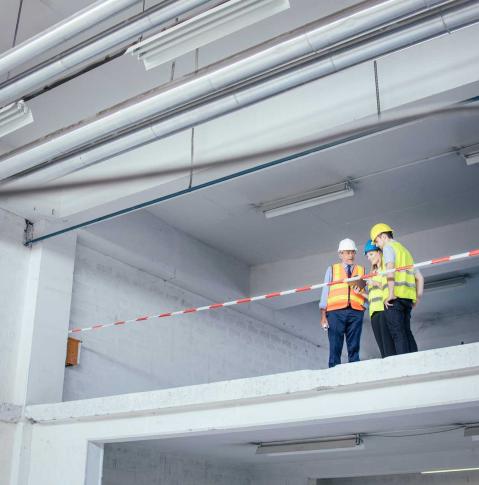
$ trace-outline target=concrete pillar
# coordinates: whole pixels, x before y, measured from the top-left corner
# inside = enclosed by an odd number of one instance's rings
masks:
[[[88,442],[87,449],[87,455],[85,481],[85,485],[101,485],[102,481],[103,460],[104,452],[104,445],[101,443]]]
[[[23,408],[29,404],[54,403],[62,400],[66,347],[68,333],[76,242],[76,234],[70,234],[37,244],[30,249],[23,246],[24,219],[0,210],[0,219],[6,229],[0,238],[1,262],[0,287],[4,298],[0,312],[0,323],[3,327],[0,349],[5,366],[0,366],[0,382],[5,383],[0,392],[0,438],[0,485],[25,485],[29,479],[30,453],[32,423],[23,417]],[[11,418],[12,409],[19,411]],[[1,405],[2,399],[10,403]],[[39,224],[42,230],[46,224]]]
[[[60,237],[36,244],[31,249],[25,292],[23,313],[20,317],[21,327],[14,393],[14,402],[19,405],[58,402],[62,400],[65,355],[68,332],[76,242],[76,234],[70,233]]]

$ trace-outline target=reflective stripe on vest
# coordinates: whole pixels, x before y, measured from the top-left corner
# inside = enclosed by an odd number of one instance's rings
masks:
[[[351,289],[347,283],[339,283],[331,286],[329,292],[326,311],[331,311],[346,308],[349,306],[354,309],[362,311],[365,309],[365,296],[356,293]],[[346,279],[348,277],[345,269],[342,263],[339,263],[332,265],[332,280],[335,281]],[[351,276],[361,276],[365,274],[364,267],[355,264]]]
[[[410,269],[394,272],[394,295],[399,298],[404,298],[416,301],[416,281],[414,271]],[[389,242],[395,253],[395,268],[413,265],[414,261],[409,251],[400,243],[396,241],[391,241]],[[384,301],[389,297],[389,290],[387,285],[384,291]]]
[[[385,310],[384,309],[383,297],[385,289],[387,289],[387,281],[384,275],[376,275],[371,278],[372,281],[378,282],[382,285],[380,287],[368,285],[368,293],[369,311],[369,315],[372,316],[376,312]]]

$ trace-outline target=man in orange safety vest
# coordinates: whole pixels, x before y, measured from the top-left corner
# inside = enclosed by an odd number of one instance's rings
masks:
[[[320,304],[321,320],[321,325],[328,333],[330,351],[329,356],[329,368],[341,363],[341,355],[345,338],[347,346],[349,362],[359,361],[359,352],[366,296],[358,291],[356,286],[345,283],[341,283],[323,287]],[[328,267],[324,279],[325,284],[355,276],[361,276],[365,274],[364,267],[354,263],[357,250],[355,242],[350,239],[344,239],[339,244],[338,251],[340,262]]]

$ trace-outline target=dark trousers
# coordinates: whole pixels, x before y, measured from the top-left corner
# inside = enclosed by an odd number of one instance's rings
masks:
[[[386,325],[393,340],[395,349],[395,355],[413,352],[418,350],[417,344],[410,328],[411,313],[413,302],[409,299],[397,298],[391,301],[392,306],[384,310],[383,314]]]
[[[359,351],[363,320],[363,311],[355,310],[351,308],[347,308],[339,310],[331,311],[327,313],[328,325],[329,323],[328,336],[330,349],[329,362],[329,367],[333,367],[341,363],[341,355],[345,337],[348,351],[348,358],[349,362],[359,361]]]
[[[382,358],[394,355],[396,354],[394,342],[385,321],[384,316],[382,311],[378,311],[373,313],[371,317],[371,323],[373,332]]]

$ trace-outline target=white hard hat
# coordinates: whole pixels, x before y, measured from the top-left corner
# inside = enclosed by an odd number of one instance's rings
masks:
[[[355,242],[351,239],[347,238],[340,241],[338,249],[338,252],[343,251],[350,250],[357,251],[357,248]]]

